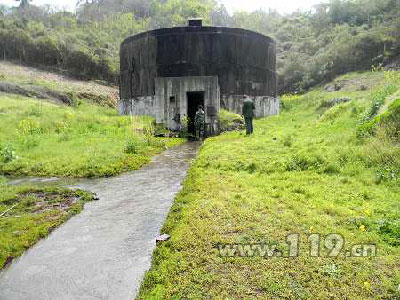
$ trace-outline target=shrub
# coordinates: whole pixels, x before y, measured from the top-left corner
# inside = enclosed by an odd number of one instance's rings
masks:
[[[389,166],[391,165],[387,166],[384,166],[378,169],[376,173],[376,182],[378,183],[388,181],[395,181],[400,180],[400,169],[397,169],[393,166]]]
[[[395,246],[399,246],[400,244],[400,220],[396,219],[398,220],[384,220],[380,223],[379,232],[382,236],[383,235],[390,245]]]
[[[292,109],[294,103],[299,102],[299,101],[301,98],[301,96],[300,95],[292,94],[285,94],[280,97],[280,105],[282,110],[287,110],[288,112],[291,108]]]
[[[303,153],[298,153],[288,160],[285,167],[286,171],[299,171],[314,170],[318,170],[326,164],[325,159],[321,156],[317,154],[316,155],[312,155]]]
[[[153,138],[147,139],[147,144],[152,147],[159,148],[164,148],[166,147],[166,143],[165,140],[152,137]]]
[[[321,122],[327,122],[331,121],[332,122],[336,120],[346,112],[346,111],[349,107],[349,103],[342,103],[340,104],[335,106],[329,109],[321,116],[320,121]]]
[[[127,154],[138,154],[143,147],[142,143],[137,139],[133,138],[132,138],[128,140],[127,139],[124,151]]]
[[[400,99],[396,99],[389,107],[388,111],[378,116],[367,122],[360,124],[357,128],[357,137],[363,137],[375,134],[378,127],[384,128],[384,129],[390,137],[398,138],[400,129]]]
[[[283,140],[283,145],[287,147],[291,147],[293,143],[293,136],[291,135],[286,135],[286,137],[285,135],[283,139],[282,142]]]
[[[32,136],[24,136],[21,140],[21,144],[20,148],[21,148],[24,150],[28,150],[33,148],[39,145],[39,141],[40,141],[38,136],[34,136],[30,135]]]
[[[2,162],[7,163],[12,161],[18,158],[14,150],[11,146],[8,145],[3,147],[0,150],[0,155]]]
[[[243,117],[237,114],[229,112],[229,111],[222,109],[221,109],[218,116],[220,128],[221,132],[238,130],[242,130],[243,128],[244,122]]]
[[[19,132],[25,135],[43,134],[43,129],[39,123],[37,121],[28,119],[24,119],[19,122],[18,127]]]
[[[392,94],[399,88],[400,82],[400,73],[392,71],[387,71],[384,75],[386,84],[381,88],[373,92],[371,96],[371,100],[369,108],[362,114],[359,123],[361,133],[370,126],[366,126],[367,128],[363,129],[363,125],[371,121],[377,114],[385,102],[385,100],[388,96]]]

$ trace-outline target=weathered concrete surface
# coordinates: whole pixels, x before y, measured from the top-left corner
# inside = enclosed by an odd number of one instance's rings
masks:
[[[271,97],[267,96],[249,96],[254,102],[255,108],[254,112],[256,117],[264,117],[272,115],[278,115],[280,112],[280,102],[278,98]],[[243,96],[237,96],[221,95],[221,108],[237,114],[242,115],[243,100]]]
[[[186,93],[192,91],[204,91],[204,102],[206,114],[206,122],[207,134],[210,135],[219,131],[217,116],[212,116],[208,114],[208,107],[214,108],[217,113],[221,108],[242,115],[243,95],[223,95],[219,96],[218,86],[214,86],[210,84],[198,84],[203,82],[204,78],[217,78],[215,77],[183,77],[179,78],[156,78],[156,84],[157,96],[146,96],[119,102],[119,114],[148,115],[156,118],[157,122],[165,124],[168,129],[175,130],[179,130],[179,126],[174,119],[175,115],[179,114],[181,119],[187,115],[187,107],[188,103]],[[278,98],[266,96],[249,96],[253,99],[255,106],[255,116],[258,118],[273,115],[278,115],[280,112],[280,102]],[[171,106],[171,97],[174,97],[175,104]],[[190,84],[191,80],[197,84]]]
[[[160,77],[217,76],[219,80],[222,95],[243,95],[276,97],[277,93],[276,58],[276,44],[272,39],[256,32],[242,29],[221,27],[193,27],[189,26],[154,30],[127,38],[121,45],[120,58],[121,81],[120,85],[121,99],[129,99],[139,96],[145,96],[154,95],[155,83],[155,78]]]
[[[194,77],[160,77],[155,79],[156,85],[156,105],[155,109],[156,113],[156,119],[157,123],[165,123],[170,130],[178,127],[174,119],[177,114],[182,121],[186,117],[192,117],[188,115],[188,108],[191,104],[187,94],[189,92],[203,92],[204,94],[203,104],[205,112],[205,123],[207,135],[213,135],[218,132],[218,114],[220,107],[219,94],[218,77],[206,76],[202,77],[198,76]]]
[[[131,115],[140,116],[138,115],[156,117],[155,102],[155,96],[145,96],[141,97],[137,97],[118,102],[118,110],[119,114],[124,115]]]
[[[100,197],[100,201],[88,203],[82,213],[72,219],[55,231],[46,239],[40,242],[19,259],[14,262],[9,269],[0,276],[0,300],[25,299],[40,300],[49,299],[65,300],[80,299],[107,299],[130,300],[134,298],[144,272],[149,268],[153,249],[162,224],[184,177],[190,160],[197,151],[198,143],[189,143],[167,151],[154,158],[152,163],[140,170],[122,175],[114,178],[82,181],[76,187],[95,192]]]
[[[120,52],[120,90],[119,113],[138,115],[144,114],[154,116],[159,124],[164,124],[166,128],[179,131],[180,121],[187,114],[190,120],[192,115],[190,100],[185,94],[189,92],[204,92],[204,100],[206,125],[205,130],[207,136],[219,134],[218,113],[220,106],[239,114],[243,103],[243,95],[248,95],[255,100],[257,117],[262,117],[279,113],[279,102],[277,96],[276,45],[273,39],[252,31],[236,28],[194,26],[158,29],[127,38],[121,45]],[[190,113],[187,113],[186,107],[190,107]],[[175,105],[169,105],[171,101]]]

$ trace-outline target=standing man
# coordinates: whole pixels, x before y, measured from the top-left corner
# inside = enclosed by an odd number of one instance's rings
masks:
[[[204,138],[203,137],[204,133],[205,121],[205,113],[202,105],[199,105],[198,110],[196,113],[195,118],[195,129],[196,139]]]
[[[244,98],[243,109],[243,115],[245,120],[246,134],[247,135],[249,135],[253,133],[253,123],[254,111],[255,107],[253,101],[246,95],[244,95],[243,98]]]

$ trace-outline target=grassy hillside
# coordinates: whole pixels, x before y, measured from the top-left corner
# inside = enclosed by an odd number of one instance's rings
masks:
[[[398,266],[400,238],[400,153],[398,132],[391,136],[383,125],[370,135],[357,139],[356,128],[361,124],[364,114],[374,102],[377,94],[386,93],[385,98],[396,92],[387,93],[389,85],[400,89],[400,73],[390,73],[390,77],[379,72],[347,75],[337,80],[351,80],[340,92],[327,92],[320,87],[302,96],[283,96],[283,110],[281,115],[255,121],[255,134],[249,138],[238,132],[227,133],[206,141],[197,160],[191,168],[183,189],[176,199],[161,233],[171,234],[170,241],[157,245],[151,269],[146,275],[140,291],[139,299],[354,299],[399,299],[400,272]],[[357,257],[352,246],[359,245],[376,245],[377,257]],[[286,237],[291,234],[299,234],[298,257],[295,245],[289,248]],[[257,245],[274,249],[274,257],[261,257]],[[343,248],[339,243],[342,236],[344,240]],[[295,236],[291,236],[291,243],[295,242]]]
[[[36,92],[42,87],[46,87],[46,94],[70,95],[74,101],[68,105],[56,99],[40,99],[7,93],[0,93],[0,175],[25,176],[95,177],[115,175],[124,171],[137,169],[149,160],[151,156],[164,148],[182,142],[177,139],[158,139],[153,137],[153,120],[148,117],[133,118],[126,116],[118,116],[113,103],[115,89],[96,83],[86,83],[65,79],[51,73],[46,73],[35,70],[7,64],[8,68],[4,68],[4,64],[0,64],[0,75],[3,83],[12,84],[28,92],[24,94],[29,96],[30,91]]]
[[[42,98],[50,100],[54,102],[63,102],[72,105],[76,105],[83,100],[101,106],[115,108],[119,97],[118,87],[104,84],[98,81],[82,81],[74,79],[70,77],[17,64],[7,61],[0,61],[0,92],[6,91],[11,88],[14,92],[31,97]]]
[[[61,106],[38,100],[16,96],[1,95],[0,99],[1,127],[0,133],[1,149],[0,172],[6,175],[21,176],[25,175],[38,176],[96,177],[101,176],[112,176],[127,170],[137,169],[149,160],[151,156],[168,145],[174,144],[177,140],[168,141],[153,138],[151,132],[146,136],[141,131],[137,133],[133,131],[145,127],[151,127],[152,120],[145,117],[133,120],[129,117],[120,117],[114,109],[104,108],[84,103],[76,107]]]
[[[182,139],[158,139],[153,136],[153,120],[148,117],[133,118],[117,114],[115,107],[118,92],[115,88],[94,82],[82,82],[47,72],[3,62],[0,66],[0,101],[0,269],[8,264],[40,239],[46,236],[55,228],[82,210],[85,202],[92,199],[91,195],[84,192],[64,189],[29,186],[8,186],[3,175],[19,176],[95,177],[116,175],[124,171],[137,169],[149,161],[152,156],[166,147],[181,143]]]

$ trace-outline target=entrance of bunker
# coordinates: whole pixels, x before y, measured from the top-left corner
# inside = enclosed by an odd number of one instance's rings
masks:
[[[200,92],[187,92],[187,106],[188,126],[188,133],[194,135],[195,135],[195,126],[194,122],[196,113],[199,105],[202,105],[204,110],[204,92],[198,91]]]

